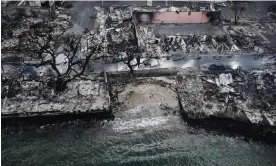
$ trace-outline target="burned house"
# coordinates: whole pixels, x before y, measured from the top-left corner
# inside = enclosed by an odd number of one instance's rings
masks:
[[[127,6],[123,7],[110,7],[109,13],[104,24],[108,28],[107,39],[109,44],[108,49],[110,53],[114,52],[113,48],[120,52],[120,44],[124,41],[128,41],[139,47],[148,54],[156,54],[159,56],[166,56],[173,52],[194,53],[201,52],[210,52],[211,46],[216,48],[221,47],[219,43],[214,44],[211,39],[213,37],[207,36],[211,33],[218,32],[218,36],[224,33],[223,32],[211,26],[210,22],[218,20],[220,12],[214,11],[209,6],[193,9],[184,6],[179,8],[174,7],[166,8],[143,7],[143,8],[131,6]],[[198,30],[195,32],[187,30],[193,30],[195,25],[199,25]],[[208,47],[204,45],[205,40],[210,43]]]
[[[273,126],[276,124],[275,111],[276,106],[275,103],[275,72],[267,70],[263,71],[259,70],[236,70],[232,71],[219,73],[212,73],[198,72],[186,74],[178,77],[179,85],[179,92],[182,104],[185,108],[184,113],[191,118],[204,118],[212,116],[235,119],[239,121],[249,121],[250,123],[263,124],[267,124]]]
[[[192,9],[184,6],[179,8],[173,7],[168,8],[150,9],[144,8],[139,10],[137,9],[133,11],[133,20],[136,26],[136,30],[138,41],[138,45],[143,48],[148,52],[157,53],[162,57],[166,56],[170,56],[175,53],[188,54],[206,54],[208,53],[239,50],[229,39],[221,28],[212,23],[219,21],[220,11],[217,11],[208,7],[204,7]]]
[[[131,22],[127,22],[119,24],[115,27],[109,28],[107,32],[108,48],[108,53],[116,53],[120,52],[124,50],[121,45],[125,42],[132,43],[133,45],[137,45],[137,40],[135,34],[135,28],[133,23]]]
[[[269,45],[270,43],[270,41],[261,33],[265,33],[258,30],[254,28],[254,25],[246,25],[244,26],[224,26],[223,28],[226,33],[230,36],[234,44],[245,52],[251,52],[253,51],[257,53],[262,54],[264,53],[268,43]]]
[[[166,25],[144,26],[137,26],[138,40],[139,45],[149,51],[151,50],[154,51],[159,50],[161,56],[169,56],[174,53],[191,54],[197,54],[221,52],[231,51],[238,50],[236,46],[230,42],[225,33],[220,29],[209,24],[186,24],[184,25]]]
[[[267,46],[270,42],[262,33],[252,27],[249,23],[238,26],[222,26],[220,19],[220,10],[217,10],[210,5],[210,7],[200,8],[176,7],[152,9],[147,8],[139,9],[135,9],[133,12],[133,20],[136,26],[136,32],[139,46],[152,53],[158,53],[162,58],[176,54],[189,55],[208,55],[212,54],[231,55],[238,53],[251,54],[263,54]]]
[[[21,0],[17,5],[17,11],[22,13],[23,15],[28,16],[33,16],[31,17],[38,16],[53,16],[55,13],[55,2],[54,0],[48,1],[29,1]]]
[[[131,6],[119,7],[114,6],[116,7],[110,7],[107,15],[103,13],[103,15],[105,15],[104,25],[101,25],[106,28],[105,33],[104,40],[106,43],[106,50],[104,53],[107,57],[112,57],[117,54],[125,51],[125,45],[138,47],[137,46],[137,39],[135,31],[135,25],[133,21],[132,20],[132,11],[133,7]]]

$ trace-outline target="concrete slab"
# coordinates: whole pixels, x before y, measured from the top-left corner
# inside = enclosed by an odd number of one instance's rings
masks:
[[[76,113],[81,114],[89,114],[105,113],[109,112],[109,108],[110,104],[109,94],[104,82],[99,81],[81,80],[77,80],[69,83],[67,89],[63,92],[57,93],[59,94],[54,93],[53,89],[49,89],[45,88],[41,91],[41,83],[29,81],[21,85],[22,92],[16,96],[11,98],[6,98],[2,99],[2,107],[1,112],[2,118],[9,117],[17,117],[40,116],[53,116]],[[47,97],[45,98],[43,93],[46,93]]]
[[[70,10],[72,16],[71,20],[73,23],[78,25],[84,29],[85,28],[89,28],[87,29],[91,30],[94,28],[97,11],[94,8],[96,4],[92,1],[78,1],[73,3],[73,7]]]
[[[276,99],[272,95],[276,85],[267,80],[273,80],[275,77],[273,72],[256,70],[254,71],[243,71],[245,70],[239,72],[238,77],[236,72],[210,73],[200,72],[191,74],[187,72],[183,74],[177,85],[179,85],[178,90],[182,105],[185,109],[183,110],[186,116],[193,118],[205,118],[211,116],[223,118],[229,118],[235,120],[248,122],[255,124],[263,124],[263,120],[265,113],[270,115],[265,117],[269,119],[269,125],[274,126],[276,125],[275,119],[276,115],[273,111],[275,109],[276,105],[273,99]],[[225,84],[216,84],[217,80],[223,75],[230,75],[228,82]],[[233,74],[236,77],[232,77]]]
[[[154,31],[155,34],[159,33],[160,34],[165,34],[174,35],[178,34],[183,35],[190,34],[209,35],[224,35],[224,34],[223,30],[216,26],[214,26],[210,24],[184,24],[180,25],[172,25],[168,26],[164,25],[157,25]]]

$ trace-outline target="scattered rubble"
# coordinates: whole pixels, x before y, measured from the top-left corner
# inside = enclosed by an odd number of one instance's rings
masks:
[[[276,126],[276,85],[276,75],[275,71],[265,71],[255,70],[251,71],[237,70],[236,71],[220,73],[209,73],[200,72],[196,74],[186,74],[178,77],[178,89],[184,110],[184,113],[191,118],[206,118],[212,116],[224,118],[228,118],[240,121],[248,121],[252,123],[263,124],[267,122],[272,126]]]
[[[165,25],[147,24],[149,25],[140,25],[136,26],[137,35],[138,41],[139,46],[143,48],[148,52],[152,53],[153,52],[158,53],[161,57],[165,56],[169,56],[175,53],[181,53],[184,55],[192,55],[214,53],[232,54],[239,53],[264,54],[267,50],[267,44],[271,43],[264,35],[274,35],[275,33],[274,28],[273,30],[274,25],[268,23],[263,26],[256,24],[240,26],[224,26],[223,29],[224,33],[218,33],[212,34],[211,32],[206,34],[187,34],[180,32],[186,29],[180,29],[182,25],[167,25],[167,31],[170,31],[170,27],[174,29],[178,26],[179,32],[175,32],[172,34],[161,33],[155,30],[165,26]],[[266,31],[264,29],[269,26]],[[212,25],[213,27],[217,26]],[[220,28],[217,29],[221,30]]]
[[[223,26],[224,30],[229,34],[235,44],[236,45],[241,49],[244,51],[254,51],[258,53],[263,53],[264,51],[264,45],[270,42],[261,34],[253,29],[252,27],[248,26]]]
[[[109,96],[107,88],[104,83],[105,82],[100,81],[80,80],[76,80],[69,83],[66,91],[58,94],[52,89],[51,89],[39,82],[31,81],[24,82],[19,85],[19,89],[20,93],[18,93],[12,97],[5,96],[1,95],[6,99],[2,100],[2,108],[1,112],[2,116],[7,116],[16,114],[20,116],[35,115],[57,115],[67,113],[86,113],[109,112]],[[4,91],[12,87],[9,86],[3,86],[2,90],[2,94],[6,94]]]
[[[132,17],[132,13],[133,7],[131,6],[128,6],[124,7],[110,7],[110,17],[112,22],[116,24],[120,24],[127,21],[131,21]]]
[[[263,34],[275,35],[276,33],[276,23],[254,23],[250,24],[250,26],[253,30]]]
[[[121,46],[125,41],[129,41],[127,42],[132,43],[135,45],[136,45],[136,37],[134,24],[131,22],[124,22],[126,23],[118,24],[118,25],[108,29],[107,33],[108,49],[108,53],[111,54],[115,54],[119,52],[124,52],[125,50],[126,49]]]
[[[8,25],[5,28],[9,29],[12,32],[10,36],[8,36],[4,35],[5,38],[2,37],[2,41],[1,50],[4,52],[14,52],[19,46],[18,47],[18,43],[20,36],[34,27],[44,26],[43,25],[44,22],[49,22],[50,26],[56,29],[52,31],[55,32],[54,36],[64,32],[65,30],[70,28],[72,25],[68,18],[59,17],[59,14],[56,15],[58,16],[54,19],[49,18],[33,17],[24,17],[24,16],[19,18],[18,13],[13,13],[13,15],[10,15],[6,14],[2,21],[3,22],[16,22],[16,24],[14,25]],[[4,56],[6,55],[5,53]]]
[[[235,52],[240,50],[235,44],[231,44],[231,41],[227,38],[225,34],[217,35],[205,35],[189,34],[183,35],[179,34],[171,35],[162,35],[154,32],[155,28],[159,25],[149,25],[147,26],[137,26],[138,42],[140,47],[145,48],[149,52],[155,52],[159,53],[161,57],[165,56],[169,56],[173,53],[183,53],[184,55],[213,53],[220,52],[218,53],[227,52]]]

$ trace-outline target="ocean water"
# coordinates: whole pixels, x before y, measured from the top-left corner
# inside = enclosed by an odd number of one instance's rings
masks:
[[[246,141],[241,137],[231,137],[223,135],[218,135],[188,126],[177,112],[169,113],[151,105],[140,105],[134,109],[122,112],[116,112],[114,120],[91,120],[87,121],[81,120],[51,124],[41,126],[17,127],[8,127],[2,128],[2,165],[8,166],[11,165],[20,166],[37,165],[42,166],[46,165],[67,166],[73,165],[88,166],[139,165],[143,166],[150,165],[179,165],[183,166],[187,165],[214,166],[272,166],[276,165],[276,146],[262,143]]]

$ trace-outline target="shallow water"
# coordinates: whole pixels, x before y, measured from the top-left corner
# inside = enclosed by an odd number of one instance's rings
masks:
[[[246,142],[240,137],[236,138],[220,135],[214,135],[203,130],[189,127],[181,117],[176,113],[170,113],[163,111],[152,105],[141,105],[134,109],[120,113],[115,114],[115,120],[109,121],[105,120],[101,121],[92,120],[88,121],[79,120],[41,126],[34,126],[23,129],[10,127],[2,128],[2,164],[6,166],[11,165],[67,165],[104,165],[108,166],[113,165],[209,165],[211,166],[218,165],[232,166],[235,165],[252,166],[259,165],[266,166],[275,165],[276,161],[276,146],[253,142]]]

